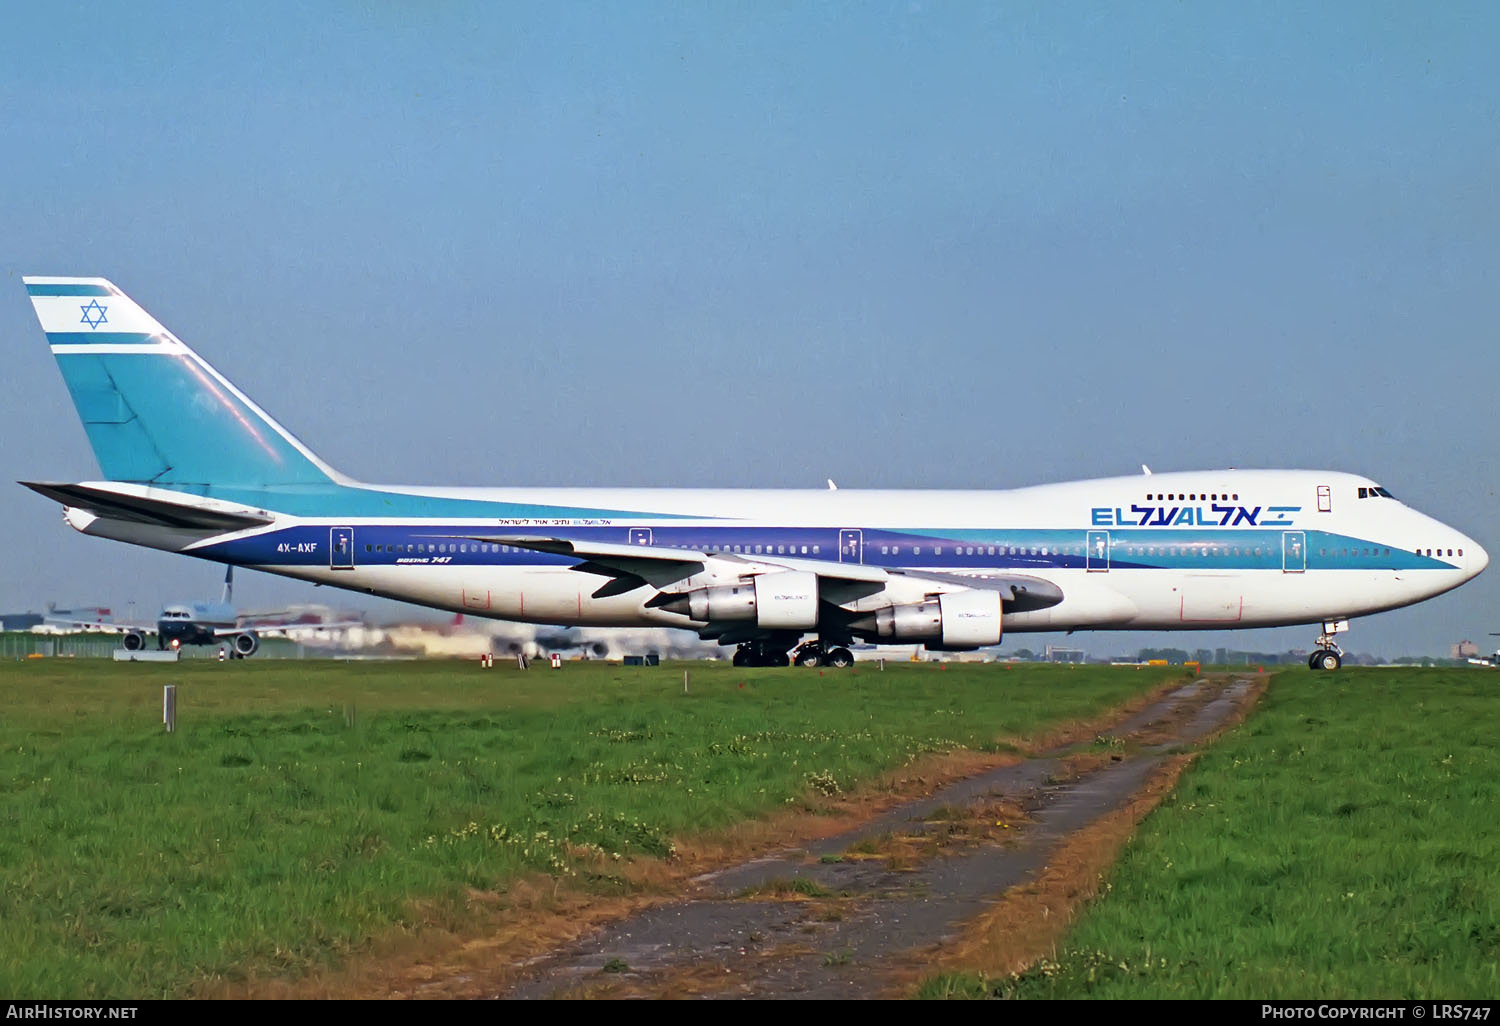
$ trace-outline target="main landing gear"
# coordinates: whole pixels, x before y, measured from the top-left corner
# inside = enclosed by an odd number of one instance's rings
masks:
[[[1311,670],[1337,671],[1342,666],[1342,650],[1334,639],[1334,635],[1349,630],[1349,620],[1323,621],[1323,633],[1318,637],[1316,649],[1309,658],[1308,665]]]
[[[792,658],[795,665],[809,667],[826,666],[840,668],[851,666],[854,660],[849,650],[840,646],[832,646],[825,648],[821,641],[807,641],[793,650]]]
[[[763,641],[751,641],[740,645],[732,658],[732,665],[739,667],[784,667],[789,665],[790,661],[786,652],[773,644]]]
[[[769,641],[751,641],[740,645],[732,658],[732,665],[739,667],[783,667],[793,664],[806,667],[826,666],[839,668],[851,666],[854,660],[852,654],[847,648],[836,646],[825,648],[820,641],[809,641],[798,645],[789,655],[783,647]]]

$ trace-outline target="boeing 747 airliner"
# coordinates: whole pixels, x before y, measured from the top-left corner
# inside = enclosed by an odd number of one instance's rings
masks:
[[[368,485],[339,474],[109,281],[100,278],[28,277],[23,280],[103,473],[101,481],[25,484],[63,504],[66,523],[88,534],[476,616],[574,626],[672,626],[736,648],[736,665],[848,665],[851,642],[913,643],[948,652],[997,645],[1006,631],[1219,629],[1316,623],[1322,628],[1309,666],[1330,671],[1342,663],[1335,637],[1355,617],[1410,605],[1455,588],[1483,571],[1489,556],[1472,538],[1403,504],[1376,481],[1348,473],[1300,470],[1214,470],[1121,477],[996,491],[741,490],[450,488]]]

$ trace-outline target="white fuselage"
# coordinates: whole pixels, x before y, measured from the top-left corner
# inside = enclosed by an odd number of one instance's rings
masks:
[[[1457,587],[1483,570],[1489,557],[1472,538],[1385,495],[1367,478],[1334,472],[1227,470],[1082,481],[1002,491],[778,491],[758,490],[350,488],[402,499],[414,516],[278,514],[270,525],[185,544],[155,528],[85,517],[84,530],[343,588],[496,619],[584,626],[702,626],[687,614],[648,606],[654,586],[595,596],[609,576],[589,572],[584,560],[481,539],[556,536],[704,555],[703,571],[673,586],[682,590],[740,580],[747,574],[845,564],[890,571],[878,591],[840,603],[854,612],[907,603],[993,575],[1018,574],[1056,584],[1064,597],[1049,608],[1004,613],[1006,631],[1260,627],[1339,620],[1409,605]],[[437,515],[419,515],[428,501],[443,506]]]

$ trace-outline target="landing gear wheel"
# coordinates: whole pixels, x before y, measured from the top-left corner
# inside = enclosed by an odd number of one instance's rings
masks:
[[[825,663],[825,655],[821,647],[816,644],[803,645],[793,653],[793,663],[800,667],[817,667]]]
[[[788,667],[791,661],[786,652],[769,643],[757,641],[743,644],[736,651],[732,660],[733,665],[739,667]]]
[[[843,668],[851,666],[855,660],[847,648],[837,647],[826,652],[826,662],[828,666],[836,668]]]
[[[1336,640],[1336,634],[1349,631],[1349,621],[1345,619],[1322,621],[1322,632],[1317,639],[1316,647],[1309,659],[1309,667],[1314,670],[1335,671],[1342,666],[1342,651]]]

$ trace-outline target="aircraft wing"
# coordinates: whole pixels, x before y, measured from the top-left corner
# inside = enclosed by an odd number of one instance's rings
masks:
[[[156,622],[147,624],[116,621],[92,620],[65,618],[44,615],[43,623],[48,626],[106,633],[123,633],[136,632],[154,634],[158,631]]]
[[[575,569],[613,577],[622,584],[631,581],[630,587],[604,592],[603,597],[649,584],[657,588],[662,588],[702,572],[711,559],[719,556],[693,550],[658,548],[625,544],[585,543],[563,538],[501,535],[444,535],[483,543],[500,544],[534,551],[578,558],[586,562]]]
[[[333,622],[279,621],[256,621],[246,622],[242,620],[237,626],[221,626],[214,628],[214,637],[229,637],[250,631],[259,632],[317,631],[345,629],[368,626],[365,622],[360,620]]]
[[[895,571],[901,576],[911,579],[921,580],[985,591],[997,591],[1002,593],[1006,609],[1013,612],[1020,612],[1048,608],[1062,602],[1063,590],[1052,582],[1029,575],[1004,572],[985,572],[965,574],[921,571]]]
[[[872,589],[861,589],[865,595],[880,590],[888,575],[881,568],[789,557],[754,557],[732,553],[638,545],[584,542],[561,538],[503,535],[452,535],[467,540],[498,544],[578,558],[584,562],[573,569],[615,578],[594,593],[594,597],[605,597],[631,590],[646,584],[662,589],[699,574],[710,567],[746,576],[788,570],[809,570],[828,580],[878,585]]]
[[[999,572],[977,576],[887,569],[880,567],[799,557],[741,554],[640,545],[582,542],[569,539],[508,535],[457,535],[447,536],[574,557],[584,561],[573,569],[613,578],[593,594],[597,599],[623,593],[648,584],[660,590],[687,579],[711,567],[748,576],[791,570],[815,573],[823,583],[823,598],[838,604],[877,594],[895,580],[929,581],[943,590],[966,588],[1009,593],[1005,604],[1016,611],[1045,608],[1062,601],[1062,590],[1047,580],[1026,575]]]

